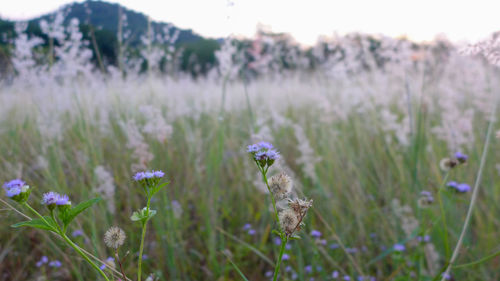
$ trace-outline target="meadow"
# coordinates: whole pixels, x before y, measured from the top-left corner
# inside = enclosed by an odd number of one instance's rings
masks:
[[[140,228],[129,221],[132,212],[142,207],[144,200],[140,186],[132,178],[137,171],[162,170],[170,183],[150,203],[158,212],[150,223],[144,246],[144,276],[152,273],[160,280],[242,280],[235,266],[250,280],[271,280],[280,241],[272,231],[275,226],[271,204],[261,177],[246,149],[248,145],[261,141],[271,142],[282,156],[270,169],[271,176],[283,170],[293,179],[294,194],[314,200],[299,234],[302,239],[290,242],[285,251],[279,280],[435,280],[450,259],[461,232],[474,188],[480,187],[475,207],[455,266],[476,261],[499,250],[499,170],[494,133],[490,136],[481,180],[475,185],[484,149],[491,113],[498,117],[495,106],[500,88],[499,72],[484,59],[461,55],[453,46],[441,54],[431,47],[417,53],[408,48],[386,56],[393,59],[381,67],[366,68],[357,55],[334,64],[326,63],[314,70],[277,71],[271,67],[254,79],[242,79],[232,71],[234,54],[225,55],[230,65],[224,69],[224,54],[219,54],[219,71],[197,79],[184,75],[162,75],[153,71],[124,77],[115,73],[104,75],[73,57],[47,70],[30,65],[0,86],[0,181],[21,178],[34,188],[29,202],[38,210],[44,210],[40,203],[43,192],[54,191],[68,194],[73,203],[99,197],[104,199],[79,217],[68,231],[74,241],[101,260],[114,255],[104,246],[103,235],[110,226],[120,226],[128,236],[121,252],[128,252],[123,264],[128,277],[135,276]],[[0,243],[0,280],[100,280],[97,273],[61,242],[48,233],[35,229],[9,227],[23,218],[11,206],[31,216],[29,212],[2,195]],[[451,268],[448,280],[499,280],[498,259],[492,258],[472,266]],[[446,172],[439,167],[443,158],[454,156],[456,152],[468,154],[468,161]],[[451,181],[468,184],[472,190],[462,193],[447,184]],[[442,229],[443,210],[448,229]],[[346,44],[359,41],[346,38]]]

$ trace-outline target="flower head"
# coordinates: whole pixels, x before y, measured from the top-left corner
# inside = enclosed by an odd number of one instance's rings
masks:
[[[401,252],[405,251],[406,248],[405,247],[403,244],[395,244],[393,247],[394,251]]]
[[[20,179],[15,179],[8,182],[4,183],[3,187],[5,191],[7,197],[18,202],[26,202],[30,195],[31,191],[30,187],[23,181]]]
[[[316,230],[312,230],[311,232],[311,236],[315,238],[319,238],[323,235],[322,234],[320,231]]]
[[[260,143],[249,145],[247,147],[247,152],[251,154],[253,158],[259,166],[263,167],[267,166],[271,166],[280,156],[279,152],[274,149],[273,150],[273,145],[267,142],[258,142]]]
[[[471,188],[470,185],[469,185],[465,183],[460,183],[462,184],[458,184],[458,186],[456,188],[457,191],[461,193],[464,193],[470,191]]]
[[[54,192],[50,191],[52,192],[50,192],[43,194],[42,200],[42,204],[49,206],[50,205],[55,205],[59,199],[60,195],[58,193]]]
[[[50,268],[51,267],[58,268],[62,266],[60,265],[62,265],[60,261],[56,260],[52,261],[49,263]]]
[[[272,193],[276,198],[281,199],[283,198],[291,192],[292,188],[292,181],[290,177],[284,173],[281,173],[272,177],[271,177],[269,185],[270,188]]]
[[[71,205],[71,201],[69,201],[69,197],[66,195],[59,195],[56,202],[56,205],[61,206],[67,205]]]
[[[113,226],[105,232],[104,239],[105,245],[111,248],[117,249],[124,244],[125,238],[126,240],[126,235],[124,231],[120,228],[115,226]]]
[[[101,270],[104,270],[107,266],[114,267],[115,265],[114,258],[112,257],[108,257],[105,262],[106,263],[103,263],[100,267]]]
[[[279,219],[281,226],[281,227],[285,233],[290,236],[296,230],[299,225],[299,220],[295,211],[290,208],[286,208],[288,209],[285,209],[279,213]]]
[[[468,158],[468,155],[464,154],[460,152],[456,152],[455,154],[455,158],[459,161],[458,162],[462,164],[467,162]]]

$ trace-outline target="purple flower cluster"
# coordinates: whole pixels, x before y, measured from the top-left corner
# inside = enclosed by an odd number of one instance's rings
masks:
[[[464,154],[460,152],[456,152],[455,154],[455,158],[460,162],[458,163],[463,163],[467,162],[468,158],[468,155]]]
[[[319,238],[323,235],[322,234],[320,231],[316,230],[312,230],[311,232],[311,236],[315,238]]]
[[[147,179],[159,179],[165,176],[164,172],[160,171],[161,170],[156,171],[152,170],[154,171],[150,171],[140,172],[136,173],[133,178],[134,178],[135,181],[141,181]]]
[[[253,229],[251,224],[249,223],[248,223],[244,225],[243,228],[244,231],[247,231],[248,234],[252,236],[256,234],[256,230]]]
[[[60,206],[67,205],[71,205],[71,201],[70,203],[69,198],[67,195],[62,195],[58,193],[52,191],[44,194],[43,195],[42,200],[42,204],[47,205],[56,205]]]
[[[3,187],[6,193],[6,196],[10,198],[15,197],[13,196],[19,195],[22,191],[23,193],[23,187],[27,186],[26,185],[26,183],[20,179],[15,179],[8,182],[4,183]]]
[[[275,160],[279,159],[280,155],[278,151],[274,149],[273,145],[267,142],[260,142],[258,143],[247,146],[247,152],[251,154],[253,156],[254,160],[258,162],[261,166],[265,166],[266,165],[271,166],[274,162]]]
[[[447,187],[454,189],[458,192],[463,193],[465,193],[471,190],[471,188],[468,184],[464,183],[458,183],[454,181],[451,181],[447,183]]]
[[[396,244],[393,247],[394,251],[398,252],[402,252],[405,251],[406,248],[405,247],[403,244],[398,244],[400,243]]]

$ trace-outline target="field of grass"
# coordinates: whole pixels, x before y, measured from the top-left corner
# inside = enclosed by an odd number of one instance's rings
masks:
[[[76,79],[59,83],[18,81],[0,87],[0,181],[21,178],[34,188],[29,202],[39,210],[44,210],[40,203],[41,195],[50,190],[68,194],[74,203],[100,196],[103,200],[79,218],[69,232],[82,231],[73,239],[102,261],[113,254],[104,246],[103,234],[110,227],[116,225],[124,229],[127,237],[122,253],[129,252],[123,266],[128,276],[135,276],[141,228],[130,221],[131,213],[144,205],[143,189],[131,179],[135,172],[148,169],[163,170],[171,183],[150,203],[159,213],[151,220],[145,243],[144,273],[155,273],[162,280],[242,280],[230,260],[251,280],[270,280],[279,248],[272,230],[275,226],[269,200],[257,169],[246,152],[246,146],[259,141],[269,141],[281,152],[281,159],[271,168],[270,175],[285,171],[293,178],[295,194],[315,200],[299,235],[302,239],[291,242],[282,265],[281,280],[349,280],[362,280],[432,280],[450,258],[459,236],[473,192],[459,193],[445,187],[441,195],[448,230],[443,232],[438,190],[446,180],[474,186],[484,145],[490,113],[500,90],[499,73],[478,61],[457,56],[442,65],[417,67],[407,73],[399,71],[371,71],[334,79],[321,72],[282,75],[248,82],[206,79],[142,77],[102,80]],[[8,227],[23,218],[2,201],[0,213],[3,227],[0,233],[0,280],[100,280],[98,275],[72,250],[50,235],[34,229],[16,229]],[[488,150],[476,206],[456,265],[475,261],[500,249],[500,191],[496,140],[493,136]],[[474,266],[452,269],[453,280],[500,280],[499,259],[491,259]],[[451,170],[448,175],[439,168],[440,160],[459,151],[469,155],[468,162]],[[42,256],[61,261],[62,267],[35,266]],[[436,200],[426,207],[419,203],[422,191],[430,191]],[[32,215],[13,201],[4,201],[27,214]],[[395,244],[404,244],[404,251],[395,251]]]

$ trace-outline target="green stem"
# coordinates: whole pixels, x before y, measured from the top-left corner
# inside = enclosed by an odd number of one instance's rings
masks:
[[[276,281],[278,277],[280,267],[285,248],[288,241],[288,239],[287,237],[283,238],[282,236],[282,239],[280,251],[279,256],[277,262],[275,266],[275,270],[274,274],[273,281]]]
[[[138,270],[138,281],[141,281],[142,265],[142,260],[144,245],[145,236],[147,227],[147,222],[149,219],[149,214],[151,197],[148,195],[147,207],[146,208],[148,216],[148,220],[146,220],[143,224],[142,232],[141,236],[141,240],[139,253]]]
[[[93,267],[99,272],[99,274],[103,276],[106,281],[110,281],[110,280],[106,275],[95,263],[90,260],[88,256],[83,253],[78,246],[71,241],[63,232],[61,235],[61,236],[79,255],[83,258]]]
[[[262,169],[261,168],[261,172],[263,176],[263,180],[265,183],[269,192],[271,198],[274,211],[275,215],[275,218],[278,224],[279,226],[280,224],[279,217],[277,209],[276,204],[273,193],[272,193],[268,183],[267,176],[267,171],[265,171]]]
[[[453,268],[462,268],[477,265],[482,263],[488,260],[498,256],[500,255],[500,251],[498,251],[494,253],[480,259],[476,261],[470,263],[453,266]]]
[[[450,248],[448,240],[448,230],[447,226],[445,210],[444,207],[441,194],[443,190],[449,175],[449,172],[447,172],[438,191],[438,201],[439,201],[441,217],[444,235],[443,238],[444,236],[445,251],[447,259],[449,258],[450,254]]]
[[[34,209],[27,203],[23,203],[22,205],[24,205],[26,207],[35,214],[44,222],[53,229],[51,230],[55,232],[56,232],[57,234],[58,230],[54,228],[53,228],[52,224],[51,224],[39,213]]]

